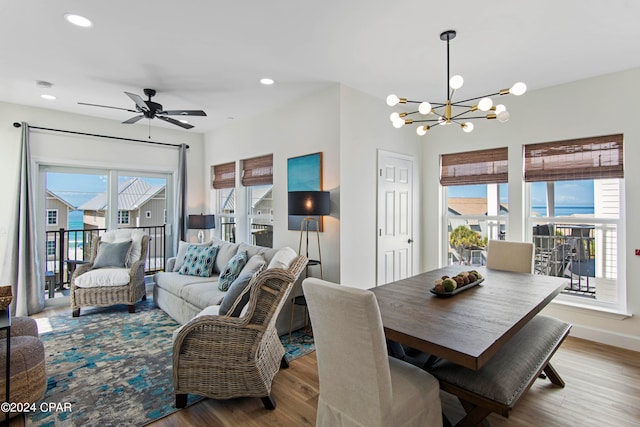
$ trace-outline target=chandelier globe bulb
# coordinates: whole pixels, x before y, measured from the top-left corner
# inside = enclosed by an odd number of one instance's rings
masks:
[[[421,102],[418,109],[421,114],[426,115],[430,114],[432,111],[432,107],[430,103],[428,102]]]
[[[450,86],[453,90],[457,90],[461,88],[463,86],[464,80],[462,76],[458,75],[454,75],[450,80],[449,82]]]
[[[399,102],[399,98],[394,94],[390,94],[386,99],[386,101],[387,105],[392,107],[398,104]]]
[[[478,108],[482,111],[489,111],[493,105],[493,101],[489,98],[485,97],[480,100],[478,104]]]
[[[525,83],[521,82],[517,82],[510,88],[509,92],[514,95],[517,96],[523,95],[526,92],[527,88]]]
[[[510,113],[508,111],[504,110],[505,111],[500,112],[496,117],[499,122],[503,123],[508,121],[510,117]]]

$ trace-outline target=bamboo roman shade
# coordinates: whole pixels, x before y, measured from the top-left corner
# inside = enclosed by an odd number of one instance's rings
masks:
[[[247,186],[267,185],[273,183],[273,154],[243,160],[242,164],[243,166],[242,185]]]
[[[623,134],[612,135],[524,145],[524,176],[526,182],[577,180],[613,178],[623,178]]]
[[[216,189],[235,188],[235,162],[232,162],[213,166],[213,188]]]
[[[508,182],[508,147],[450,154],[445,154],[441,156],[440,180],[441,185],[446,186],[460,185],[479,184],[504,183]]]

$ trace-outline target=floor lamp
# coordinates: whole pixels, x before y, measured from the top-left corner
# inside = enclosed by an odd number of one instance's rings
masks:
[[[204,240],[204,230],[215,229],[215,215],[211,214],[208,215],[201,214],[197,215],[188,215],[188,229],[198,229],[198,242],[203,244]]]
[[[320,269],[320,276],[323,280],[322,260],[321,255],[319,233],[320,223],[317,217],[330,214],[330,193],[325,191],[294,191],[288,193],[288,215],[304,215],[305,217],[301,222],[299,247],[298,254],[301,254],[303,237],[306,237],[306,256],[309,260],[307,266],[319,265]],[[299,295],[292,298],[292,304],[289,335],[289,342],[291,342],[295,306],[300,305],[305,307],[305,326],[307,317],[306,308],[306,300],[304,295]],[[309,234],[310,228],[312,232],[315,228],[318,251],[318,260],[313,260],[309,259]]]
[[[303,237],[306,237],[306,250],[305,254],[309,261],[308,265],[319,265],[321,278],[323,280],[322,261],[319,234],[320,223],[318,217],[330,214],[330,193],[326,191],[294,191],[288,193],[288,211],[289,215],[305,215],[301,222],[300,236],[298,252],[301,255]],[[316,234],[318,251],[318,260],[311,260],[309,257],[309,231],[315,230]]]

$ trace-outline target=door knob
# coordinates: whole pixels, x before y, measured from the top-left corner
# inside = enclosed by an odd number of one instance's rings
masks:
[[[413,239],[411,239],[409,238],[407,242],[408,243],[410,244],[413,243]]]

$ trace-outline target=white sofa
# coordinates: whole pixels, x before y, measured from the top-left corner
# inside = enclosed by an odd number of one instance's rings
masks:
[[[278,252],[296,253],[290,248],[275,249],[267,248],[242,243],[234,244],[217,239],[205,244],[219,247],[211,277],[200,277],[180,274],[178,271],[181,264],[179,258],[183,259],[187,244],[182,242],[177,256],[167,259],[165,271],[154,274],[153,298],[156,306],[160,308],[181,324],[185,324],[207,307],[211,312],[212,306],[219,306],[226,292],[218,289],[218,281],[220,272],[224,269],[225,264],[238,252],[246,251],[249,259],[256,254],[263,254],[266,264],[265,268],[269,267]],[[276,322],[276,327],[280,336],[289,333],[291,315],[291,298],[287,299]],[[304,323],[305,310],[301,307],[297,307],[294,318],[293,329],[301,327]],[[299,282],[292,291],[291,295],[300,287]],[[281,259],[283,254],[276,258]]]

